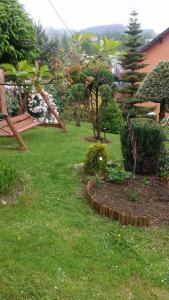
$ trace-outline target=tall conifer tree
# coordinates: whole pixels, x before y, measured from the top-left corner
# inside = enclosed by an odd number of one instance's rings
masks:
[[[144,59],[143,53],[140,50],[142,45],[141,41],[142,35],[141,36],[142,31],[138,22],[137,15],[139,14],[135,11],[132,11],[131,14],[130,20],[128,25],[128,29],[125,31],[126,35],[126,39],[124,43],[126,49],[126,53],[123,58],[122,65],[125,71],[121,79],[130,84],[130,85],[125,88],[123,92],[127,93],[131,98],[137,91],[140,83],[146,74],[140,71],[139,70],[143,68],[147,65],[143,63]]]

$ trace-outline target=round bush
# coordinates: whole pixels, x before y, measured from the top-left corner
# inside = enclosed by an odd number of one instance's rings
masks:
[[[144,118],[140,119],[132,119],[134,129],[135,137],[137,147],[136,172],[137,174],[146,175],[154,175],[158,173],[158,169],[160,157],[163,152],[165,147],[164,143],[166,138],[164,131],[160,124],[153,120]],[[122,127],[120,137],[121,135],[121,145],[122,153],[124,161],[124,168],[128,171],[132,171],[133,167],[133,160],[132,151],[128,128],[125,122]]]
[[[112,103],[108,103],[104,109],[101,116],[101,127],[105,132],[112,133],[119,133],[122,123],[122,114],[115,100],[114,100],[110,102]]]

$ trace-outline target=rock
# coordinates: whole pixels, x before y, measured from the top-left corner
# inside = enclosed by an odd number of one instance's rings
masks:
[[[78,164],[73,164],[68,166],[69,168],[78,169],[76,170],[83,168],[84,167],[84,163],[80,163]]]
[[[4,206],[5,205],[8,203],[4,200],[1,200],[1,202]]]

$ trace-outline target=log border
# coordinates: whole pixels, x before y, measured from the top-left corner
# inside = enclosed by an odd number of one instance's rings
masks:
[[[95,185],[96,179],[95,175],[88,180],[86,187],[86,193],[88,201],[92,209],[93,209],[101,216],[109,217],[109,218],[113,220],[117,220],[123,225],[143,226],[148,227],[150,226],[150,218],[147,216],[140,216],[132,215],[132,214],[121,211],[119,211],[116,209],[111,208],[103,204],[98,203],[94,197],[91,192],[91,188]]]

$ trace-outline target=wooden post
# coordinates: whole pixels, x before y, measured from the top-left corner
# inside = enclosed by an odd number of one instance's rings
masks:
[[[7,116],[8,115],[6,101],[5,95],[4,84],[4,72],[1,68],[0,71],[0,112],[1,112],[3,116]]]
[[[5,81],[4,78],[4,74],[3,70],[0,69],[0,110],[3,116],[11,130],[17,141],[21,147],[21,150],[27,150],[27,147],[23,140],[21,136],[16,129],[9,116],[8,116],[6,100],[5,93],[4,85]]]
[[[47,105],[50,111],[54,116],[60,125],[62,129],[63,129],[66,134],[67,132],[67,128],[66,130],[65,126],[58,115],[55,110],[52,106],[47,95],[46,94],[43,90],[40,90],[40,93],[43,99]]]
[[[20,146],[20,149],[23,150],[28,150],[28,149],[25,143],[24,142],[24,141],[21,136],[16,129],[9,116],[4,116],[4,118],[6,121],[11,130],[17,141]]]

